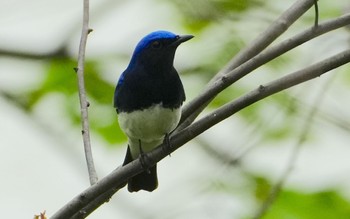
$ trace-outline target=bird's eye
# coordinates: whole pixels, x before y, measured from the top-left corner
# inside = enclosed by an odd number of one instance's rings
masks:
[[[161,48],[162,44],[158,41],[154,41],[153,43],[152,41],[152,48],[157,49]]]

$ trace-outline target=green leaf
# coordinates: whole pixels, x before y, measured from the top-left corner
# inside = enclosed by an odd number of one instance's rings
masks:
[[[350,203],[342,197],[335,191],[328,190],[330,191],[325,191],[313,193],[304,193],[296,191],[282,191],[277,200],[272,206],[270,210],[263,219],[276,219],[274,218],[287,219],[291,218],[300,219],[313,219],[317,218],[328,219],[348,219],[350,214]]]
[[[111,144],[125,142],[126,138],[120,129],[117,124],[117,115],[110,112],[115,112],[113,105],[114,85],[104,80],[99,71],[98,63],[94,61],[86,61],[84,77],[87,96],[88,101],[91,103],[89,113],[90,127],[92,132],[96,132],[102,136],[105,140]],[[64,58],[55,58],[48,61],[46,73],[41,85],[27,95],[24,101],[24,108],[30,111],[42,98],[51,93],[58,93],[64,96],[64,104],[66,111],[66,115],[74,126],[80,126],[81,122],[79,104],[77,76],[73,68],[76,67],[76,60],[62,57]]]
[[[284,189],[278,194],[277,198],[263,218],[264,219],[313,219],[317,218],[328,219],[348,219],[350,214],[350,203],[335,190],[326,190],[318,192],[309,193],[296,190],[292,190]],[[261,205],[265,200],[271,189],[271,183],[263,177],[255,177],[256,189],[256,198]]]

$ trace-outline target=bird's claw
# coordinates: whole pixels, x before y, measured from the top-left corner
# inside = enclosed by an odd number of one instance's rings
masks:
[[[163,147],[162,148],[165,153],[167,153],[170,157],[171,155],[171,145],[170,140],[169,133],[166,133],[164,139],[163,143]]]
[[[139,140],[139,148],[140,154],[139,156],[141,165],[144,170],[149,174],[150,174],[149,165],[150,167],[150,162],[148,157],[144,152],[141,145],[141,140]]]

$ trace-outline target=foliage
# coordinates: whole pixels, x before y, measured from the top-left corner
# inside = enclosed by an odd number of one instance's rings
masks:
[[[30,112],[37,103],[44,97],[53,93],[58,93],[64,97],[64,107],[66,110],[66,115],[74,126],[80,126],[80,114],[78,102],[77,79],[74,70],[73,70],[76,65],[76,61],[73,59],[64,57],[50,59],[46,65],[46,70],[45,77],[40,86],[28,93],[24,101],[24,108]],[[90,121],[92,131],[100,135],[112,145],[118,142],[125,142],[126,139],[119,128],[117,123],[115,111],[113,109],[113,98],[114,86],[109,82],[105,81],[99,72],[98,63],[92,60],[86,62],[85,70],[86,72],[85,78],[86,90],[91,106]]]
[[[279,194],[275,202],[263,218],[264,219],[273,219],[277,218],[282,219],[312,219],[316,218],[329,219],[347,219],[350,214],[350,202],[340,195],[338,191],[332,190],[327,190],[315,192],[305,192],[297,190],[283,189]],[[262,178],[256,178],[256,198],[261,202],[265,201],[265,198],[271,188],[271,183]]]

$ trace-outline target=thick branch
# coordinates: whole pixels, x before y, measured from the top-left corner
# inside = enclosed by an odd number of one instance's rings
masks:
[[[83,23],[80,43],[79,47],[78,62],[78,66],[76,70],[78,79],[79,95],[81,112],[82,128],[82,134],[83,138],[84,148],[89,175],[90,183],[92,185],[96,183],[98,179],[93,160],[91,148],[90,137],[89,125],[88,116],[88,110],[89,104],[86,97],[86,93],[84,79],[84,70],[85,54],[87,39],[88,35],[91,30],[89,28],[89,0],[84,0]]]
[[[193,124],[178,133],[180,134],[184,132],[189,129],[193,136],[193,133],[197,133],[199,128],[199,134],[203,132],[211,127],[242,109],[254,103],[271,95],[291,87],[309,80],[320,76],[325,73],[340,66],[350,62],[350,49],[340,53],[303,69],[285,76],[273,81],[266,85],[261,85],[256,89],[237,99],[231,102],[226,104]]]
[[[262,34],[259,34],[257,38],[244,49],[240,51],[237,55],[230,60],[226,66],[215,75],[209,83],[207,88],[202,93],[206,93],[210,88],[217,80],[219,78],[226,74],[255,56],[261,52],[273,42],[282,34],[300,17],[313,5],[315,0],[298,0],[269,26]],[[210,98],[203,102],[197,98],[193,100],[188,104],[184,108],[182,112],[181,125],[180,129],[185,127],[192,123],[195,119],[211,101],[216,95]],[[191,116],[188,120],[187,118]]]
[[[324,74],[329,71],[347,63],[350,62],[350,50],[338,54],[308,67],[280,78],[264,86],[262,85],[258,88],[239,98],[223,106],[217,110],[189,126],[171,137],[172,152],[203,132],[242,109],[271,95]],[[64,206],[54,215],[50,218],[54,219],[69,218],[80,211],[86,206],[94,204],[96,197],[98,197],[102,194],[117,188],[116,185],[124,185],[127,179],[143,171],[143,168],[139,158],[130,163],[117,169],[94,185],[87,189]],[[168,155],[168,153],[162,148],[163,144],[147,154],[149,159],[149,165],[153,165]],[[91,212],[84,212],[85,216],[91,213],[94,209],[89,209]],[[98,204],[93,206],[97,208]]]
[[[296,47],[310,40],[328,32],[350,24],[350,13],[323,23],[315,27],[310,28],[298,34],[291,38],[287,39],[264,51],[247,61],[243,64],[222,76],[212,83],[199,95],[185,106],[183,112],[182,122],[178,128],[179,131],[191,124],[196,117],[209,103],[218,94],[226,88],[240,79],[254,70],[279,56]],[[191,114],[195,116],[189,117]]]

